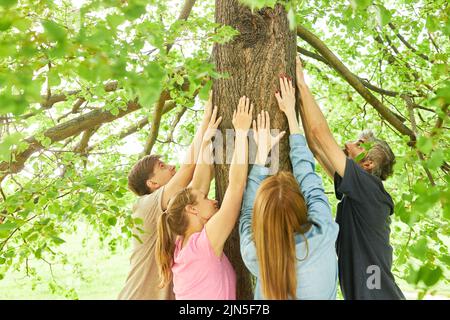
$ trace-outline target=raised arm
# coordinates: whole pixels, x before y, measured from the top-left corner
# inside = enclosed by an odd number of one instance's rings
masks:
[[[307,146],[305,137],[296,130],[291,130],[291,132],[298,132],[290,135],[290,157],[293,169],[293,173],[299,185],[305,200],[308,210],[308,220],[322,226],[328,223],[332,222],[331,210],[326,196],[323,187],[321,178],[315,172],[315,164],[313,155]],[[295,90],[290,80],[283,78],[280,80],[281,84],[281,96],[278,92],[276,95],[280,108],[285,114],[291,127],[295,129],[299,126],[295,113]]]
[[[304,78],[302,66],[300,59],[297,56],[296,67],[297,87],[298,87],[302,101],[301,112],[302,120],[305,130],[313,149],[327,172],[332,177],[336,171],[342,178],[344,174],[346,162],[346,157],[344,153],[341,149],[332,135],[327,122],[306,83]]]
[[[210,93],[209,100],[205,106],[205,110],[202,122],[194,137],[193,141],[189,147],[181,164],[180,168],[167,184],[164,188],[162,199],[162,209],[165,210],[171,197],[179,191],[187,186],[192,180],[200,149],[203,137],[212,116],[212,97]]]
[[[202,193],[208,195],[212,178],[213,157],[213,150],[212,139],[215,135],[217,128],[221,121],[222,117],[216,120],[217,114],[217,107],[214,107],[213,113],[209,122],[208,127],[203,137],[202,143],[200,148],[200,152],[192,179],[191,186],[193,188],[201,191]]]
[[[253,108],[248,98],[242,97],[239,101],[238,106],[233,115],[233,125],[235,129],[235,147],[229,173],[229,183],[224,196],[220,209],[206,224],[206,232],[209,240],[214,251],[217,256],[221,256],[224,244],[234,227],[239,214],[243,194],[245,187],[248,169],[248,142],[247,135],[251,124]]]
[[[278,136],[272,137],[270,133],[270,119],[267,111],[263,111],[257,116],[257,121],[253,121],[253,130],[255,141],[257,145],[257,153],[256,160],[247,180],[247,184],[244,196],[239,224],[240,248],[242,257],[247,267],[253,274],[257,274],[257,259],[253,241],[252,228],[253,209],[255,196],[261,182],[269,175],[270,169],[265,166],[269,153],[285,134],[285,131],[281,132]]]

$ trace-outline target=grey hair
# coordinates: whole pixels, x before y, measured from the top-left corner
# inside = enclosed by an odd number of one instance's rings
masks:
[[[363,160],[370,160],[374,161],[375,165],[370,174],[377,176],[382,180],[386,180],[390,176],[393,174],[393,167],[395,163],[395,156],[392,150],[386,141],[377,138],[372,130],[365,130],[360,133],[359,138],[360,139],[373,144],[366,156]]]

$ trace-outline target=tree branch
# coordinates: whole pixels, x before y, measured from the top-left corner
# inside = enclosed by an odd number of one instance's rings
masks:
[[[381,94],[384,95],[395,97],[399,95],[401,93],[397,92],[391,91],[380,88],[369,83],[369,81],[365,79],[359,77],[355,75],[364,86],[373,91]],[[298,46],[297,45],[297,50],[299,53],[312,58],[318,61],[322,62],[331,68],[333,68],[333,66],[324,58],[320,55],[309,51],[305,49]]]
[[[74,151],[74,152],[82,154],[86,154],[86,150],[88,146],[89,140],[100,127],[102,125],[98,125],[98,126],[90,128],[83,132],[82,138],[81,139],[79,143],[75,146]]]
[[[415,140],[415,134],[406,126],[379,100],[365,87],[362,83],[336,56],[320,39],[302,26],[298,24],[297,29],[297,35],[307,42],[323,56],[339,74],[341,74],[348,83],[370,104],[375,108],[377,112],[397,130],[404,135],[409,136],[411,140]]]
[[[79,117],[75,118],[44,131],[44,136],[50,139],[52,143],[63,140],[74,135],[76,135],[88,129],[104,123],[107,123],[113,121],[141,108],[141,105],[134,101],[129,101],[126,106],[126,110],[120,110],[117,115],[112,115],[109,111],[99,110],[95,110]],[[0,172],[3,172],[0,176],[0,183],[9,174],[18,172],[22,170],[26,161],[32,154],[44,148],[34,135],[24,140],[29,146],[23,151],[14,155],[14,160],[0,163]]]
[[[177,114],[172,123],[171,124],[171,129],[169,133],[165,142],[173,142],[173,134],[177,126],[187,109],[186,107],[183,107]]]
[[[142,155],[143,156],[150,154],[157,137],[159,130],[161,119],[163,113],[163,109],[165,101],[170,97],[168,97],[168,93],[167,91],[167,95],[161,95],[159,99],[155,108],[153,116],[153,120],[151,128],[151,131],[144,148]]]
[[[139,130],[146,126],[149,122],[149,118],[147,117],[143,119],[142,119],[136,124],[127,128],[121,132],[118,136],[119,141],[120,140],[126,137],[135,133]],[[176,107],[176,105],[174,101],[167,101],[165,104],[163,111],[163,115],[169,112]],[[91,146],[87,147],[86,152],[88,153],[95,149],[106,142],[110,137],[107,138]]]
[[[401,42],[408,48],[419,56],[425,60],[430,61],[429,57],[427,55],[420,53],[418,53],[416,49],[408,42],[406,40],[397,30],[395,26],[391,23],[392,22],[388,23],[389,27],[395,32],[396,32],[396,35]]]
[[[184,6],[183,7],[176,21],[187,20],[196,1],[197,0],[185,0]],[[168,53],[171,49],[173,45],[173,43],[171,43],[166,46],[166,53]]]
[[[52,108],[54,104],[61,102],[67,101],[68,97],[79,94],[82,90],[72,90],[74,91],[69,91],[65,93],[56,94],[49,97],[45,96],[41,96],[42,100],[41,104],[41,109],[36,110],[32,112],[26,114],[21,117],[24,119],[26,119],[36,115],[41,112],[48,109]],[[104,85],[105,92],[110,92],[114,91],[118,89],[118,81],[110,81]],[[81,100],[86,101],[81,97],[75,104],[72,110],[74,109],[77,104]],[[71,112],[75,113],[74,111]],[[81,106],[82,102],[80,105]]]
[[[162,100],[160,95],[160,98],[154,111],[153,121],[150,134],[147,140],[143,151],[141,155],[144,156],[150,154],[153,147],[156,141],[158,134],[161,119],[162,115],[162,108],[163,110],[165,100]],[[185,0],[184,4],[177,21],[183,20],[187,20],[195,3],[196,0]],[[166,48],[166,53],[168,53],[172,47],[173,44],[168,44]]]
[[[417,136],[418,133],[415,119],[414,114],[414,105],[415,105],[411,97],[410,97],[406,95],[402,95],[402,97],[405,101],[406,102],[409,113],[410,120],[414,134]],[[433,177],[431,173],[427,167],[425,165],[425,160],[424,156],[422,152],[416,148],[416,152],[419,158],[428,178],[429,179],[432,186],[436,185]]]

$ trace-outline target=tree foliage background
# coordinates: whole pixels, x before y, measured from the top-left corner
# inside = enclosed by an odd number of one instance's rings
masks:
[[[134,197],[127,190],[127,175],[130,168],[142,154],[155,152],[166,155],[168,161],[178,162],[178,152],[190,143],[202,113],[201,103],[206,99],[213,80],[228,75],[216,73],[211,57],[212,44],[229,42],[240,32],[214,23],[214,1],[112,0],[88,1],[0,0],[0,281],[14,270],[28,275],[31,281],[41,276],[34,264],[44,260],[50,267],[54,264],[72,264],[66,252],[60,249],[66,235],[79,232],[79,223],[86,223],[98,233],[100,241],[114,251],[118,245],[127,245],[132,237],[131,229],[142,221],[131,219],[130,210]],[[331,129],[340,143],[354,139],[362,129],[371,128],[382,138],[389,141],[397,157],[394,176],[385,183],[396,204],[391,231],[391,241],[394,248],[394,274],[417,290],[419,299],[439,286],[448,287],[449,270],[450,168],[446,161],[449,155],[448,107],[450,100],[449,56],[450,16],[449,3],[445,0],[407,0],[389,1],[375,0],[311,1],[241,0],[256,12],[264,6],[285,5],[291,28],[297,31],[298,52],[303,60],[310,85],[329,122]],[[384,107],[402,124],[395,126],[377,111]],[[331,201],[335,208],[332,183],[320,169]],[[69,288],[53,284],[51,288],[71,297]]]

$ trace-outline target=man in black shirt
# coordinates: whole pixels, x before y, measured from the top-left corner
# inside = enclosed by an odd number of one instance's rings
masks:
[[[338,206],[336,220],[340,228],[339,234],[336,244],[338,258],[340,286],[345,299],[406,299],[397,285],[391,272],[392,262],[392,248],[389,243],[390,231],[390,216],[393,212],[394,205],[392,199],[384,188],[382,181],[392,174],[395,157],[387,143],[375,137],[372,132],[368,131],[363,132],[357,141],[346,143],[344,151],[340,148],[331,133],[328,124],[305,82],[300,59],[297,57],[296,78],[302,101],[300,112],[309,147],[330,177],[334,178],[336,196],[341,201]]]

